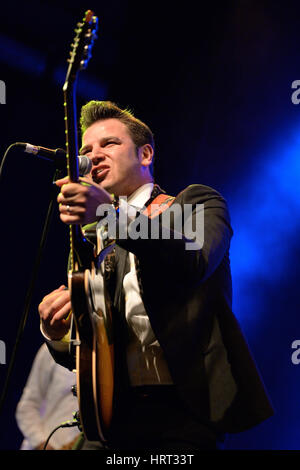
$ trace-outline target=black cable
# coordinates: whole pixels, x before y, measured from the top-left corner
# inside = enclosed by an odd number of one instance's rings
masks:
[[[55,428],[54,429],[50,434],[47,439],[42,450],[46,450],[48,444],[50,440],[50,439],[55,432],[63,426],[61,425],[60,425]]]
[[[7,155],[12,148],[18,145],[16,144],[18,143],[14,143],[10,145],[5,152],[0,164],[0,183],[1,181],[3,168],[4,166],[4,164],[6,160]]]
[[[42,450],[46,450],[48,444],[51,438],[56,431],[61,428],[78,426],[81,431],[80,422],[78,419],[78,412],[75,413],[74,414],[74,418],[73,420],[67,421],[62,423],[52,430],[45,443]]]

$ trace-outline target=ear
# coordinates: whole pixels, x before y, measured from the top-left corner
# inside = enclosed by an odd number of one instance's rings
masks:
[[[145,167],[149,167],[151,164],[153,159],[154,153],[153,147],[149,144],[145,144],[139,148],[139,156],[141,164],[141,165]]]

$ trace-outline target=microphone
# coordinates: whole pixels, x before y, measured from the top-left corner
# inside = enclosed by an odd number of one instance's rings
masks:
[[[36,146],[28,143],[18,142],[15,145],[20,148],[26,153],[32,154],[40,158],[58,163],[60,163],[60,159],[63,167],[64,167],[66,162],[64,158],[66,155],[66,151],[60,148],[54,150],[40,146]],[[87,156],[83,155],[77,157],[78,161],[79,173],[83,176],[90,173],[92,166],[92,162]]]

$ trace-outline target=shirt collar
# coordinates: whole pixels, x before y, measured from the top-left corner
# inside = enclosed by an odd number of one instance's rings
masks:
[[[128,204],[132,205],[138,208],[142,208],[150,198],[154,185],[152,182],[151,183],[147,183],[141,186],[130,195],[127,200]]]

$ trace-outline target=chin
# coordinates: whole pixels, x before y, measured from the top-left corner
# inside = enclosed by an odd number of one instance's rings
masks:
[[[103,181],[99,183],[103,189],[104,189],[109,193],[119,197],[120,196],[129,196],[132,191],[129,190],[132,189],[127,187],[129,186],[123,183],[125,182],[114,182],[107,180],[103,180]]]
[[[111,183],[106,181],[104,181],[99,183],[103,189],[105,189],[108,193],[113,194],[115,194],[115,191],[114,190],[116,189],[114,184]]]

